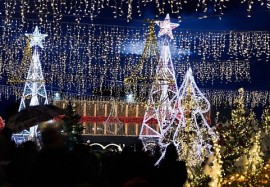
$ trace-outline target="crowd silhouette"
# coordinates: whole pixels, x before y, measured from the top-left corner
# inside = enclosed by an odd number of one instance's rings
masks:
[[[91,149],[90,145],[84,144],[78,144],[70,151],[66,145],[66,137],[61,134],[57,129],[52,126],[48,126],[41,132],[42,142],[42,147],[40,150],[34,141],[28,141],[16,146],[11,139],[12,132],[6,128],[1,131],[0,136],[0,187],[51,187],[55,186],[60,187],[182,187],[187,179],[187,171],[185,162],[178,160],[178,156],[176,148],[174,144],[170,144],[167,149],[165,156],[158,166],[154,165],[159,157],[159,149],[157,148],[154,154],[143,151],[143,143],[140,141],[133,145],[125,146],[121,152],[111,150],[100,152]]]

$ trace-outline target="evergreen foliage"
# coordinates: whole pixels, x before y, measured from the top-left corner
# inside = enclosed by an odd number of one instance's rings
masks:
[[[260,132],[259,126],[254,113],[252,110],[248,111],[245,106],[243,97],[244,91],[241,87],[239,90],[239,95],[237,99],[235,99],[234,105],[234,109],[232,109],[231,114],[231,119],[228,125],[223,126],[219,125],[216,128],[220,137],[219,143],[222,147],[221,151],[221,155],[223,163],[223,171],[226,176],[236,173],[242,173],[246,171],[248,165],[252,164],[253,160],[249,159],[251,150],[254,148],[257,138],[254,137]]]
[[[76,113],[73,106],[72,105],[72,104],[69,100],[68,104],[65,109],[65,115],[62,119],[64,126],[63,130],[68,139],[67,141],[67,145],[69,149],[73,149],[74,147],[74,145],[82,143],[82,135],[84,127],[83,126],[81,122],[80,123],[81,116]]]

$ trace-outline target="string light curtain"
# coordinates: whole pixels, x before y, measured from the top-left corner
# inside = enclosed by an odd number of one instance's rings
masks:
[[[41,26],[41,32],[49,34],[44,45],[45,49],[41,59],[43,69],[46,82],[51,86],[57,86],[62,89],[69,90],[76,90],[81,94],[92,92],[97,88],[102,88],[113,91],[122,91],[121,83],[126,75],[139,63],[144,46],[147,32],[147,27],[132,27],[111,25],[85,24],[78,24],[63,22],[55,22],[51,21]],[[230,31],[191,31],[176,29],[174,31],[175,41],[171,47],[172,57],[179,79],[183,76],[188,66],[193,66],[195,78],[202,83],[238,82],[251,79],[250,74],[250,61],[268,61],[270,53],[270,34],[266,31],[248,31],[244,32]],[[0,51],[0,75],[4,78],[12,79],[14,69],[20,67],[22,63],[24,55],[24,49],[26,45],[26,38],[22,35],[26,32],[31,32],[35,25],[39,25],[38,20],[27,20],[22,31],[21,26],[21,19],[12,19],[10,26],[4,27],[2,33]],[[160,40],[157,45],[160,46]]]
[[[114,18],[125,17],[129,21],[135,16],[141,16],[144,8],[147,4],[151,6],[156,7],[156,16],[167,13],[178,15],[179,18],[181,18],[181,14],[183,7],[188,6],[193,7],[193,11],[206,12],[210,9],[222,15],[223,15],[223,10],[235,0],[196,0],[192,1],[186,0],[175,0],[171,1],[165,0],[118,0],[120,1],[112,0],[71,0],[73,1],[65,0],[42,0],[38,1],[32,0],[0,0],[0,3],[4,5],[4,9],[6,16],[6,23],[13,16],[18,12],[20,13],[23,23],[26,16],[31,13],[37,13],[40,21],[46,21],[48,17],[48,14],[52,14],[56,20],[61,20],[66,14],[70,14],[74,16],[76,22],[80,22],[82,18],[86,17],[92,20],[98,15],[106,11],[110,12]],[[241,2],[247,11],[247,15],[251,17],[251,11],[254,4],[259,4],[264,7],[270,10],[270,0],[242,0]]]
[[[109,101],[112,99],[121,100],[123,101],[127,98],[121,97],[116,98],[111,96],[97,96],[89,94],[80,94],[75,91],[65,91],[57,90],[57,88],[51,88],[47,85],[47,92],[48,100],[50,101],[54,100],[55,95],[58,94],[62,100],[78,100],[83,102],[86,101]],[[205,97],[209,99],[211,106],[219,106],[225,103],[229,106],[233,106],[233,102],[238,95],[238,90],[233,90],[201,89],[201,90]],[[243,96],[246,106],[257,106],[261,104],[263,106],[267,104],[270,99],[270,91],[258,91],[246,90]],[[7,85],[0,85],[0,100],[4,99],[8,99],[11,97],[15,97],[16,100],[22,96],[17,93],[22,93],[24,87],[15,87]],[[140,104],[145,105],[144,102]]]

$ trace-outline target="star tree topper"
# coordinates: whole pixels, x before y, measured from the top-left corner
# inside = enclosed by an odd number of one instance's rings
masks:
[[[36,26],[34,32],[31,34],[27,33],[24,35],[30,38],[30,47],[34,46],[38,46],[42,48],[43,48],[42,40],[46,39],[44,38],[48,36],[47,34],[41,34],[39,31],[38,26]]]
[[[170,22],[170,18],[169,14],[167,14],[164,21],[155,21],[155,22],[160,28],[160,30],[158,34],[159,37],[165,34],[166,34],[172,39],[174,38],[172,32],[173,29],[179,26],[180,25],[176,23],[172,23]]]

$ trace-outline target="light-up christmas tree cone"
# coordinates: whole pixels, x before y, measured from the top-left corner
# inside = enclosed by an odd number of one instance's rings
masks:
[[[157,144],[157,143],[161,146],[162,150],[173,140],[173,136],[170,138],[165,138],[164,134],[169,131],[175,116],[174,105],[177,94],[177,84],[175,76],[174,67],[172,62],[169,44],[169,40],[166,36],[169,36],[172,40],[172,29],[178,26],[178,24],[171,23],[168,13],[164,21],[159,21],[155,22],[160,26],[159,36],[166,35],[164,38],[160,56],[155,75],[149,95],[149,97],[139,137],[143,142],[147,150],[147,144],[153,143]],[[156,121],[158,124],[157,128],[153,128],[149,121]]]
[[[202,162],[206,161],[208,156],[211,154],[214,155],[213,146],[213,138],[217,138],[217,136],[209,125],[204,115],[210,108],[210,104],[206,97],[202,93],[197,86],[193,76],[191,68],[189,68],[186,73],[182,84],[179,89],[178,94],[178,99],[177,104],[178,108],[178,112],[182,115],[180,119],[174,135],[174,142],[178,149],[179,157],[180,160],[184,160],[186,162],[188,169],[188,184],[191,186],[196,186],[199,179],[201,179],[203,175],[203,171],[201,166]]]
[[[155,22],[151,20],[147,20],[148,23],[149,21],[148,31],[143,52],[139,62],[136,66],[131,72],[129,76],[124,79],[126,93],[132,93],[137,101],[140,101],[145,102],[147,99],[150,86],[149,86],[153,80],[155,75],[155,71],[154,70],[158,63],[159,59],[159,52],[154,28],[155,24]]]
[[[197,86],[193,77],[191,68],[189,68],[185,76],[182,84],[180,88],[179,87],[178,104],[179,110],[183,115],[177,128],[174,137],[174,142],[178,147],[180,159],[185,160],[189,166],[194,166],[200,164],[205,158],[205,156],[211,152],[212,145],[211,144],[212,138],[215,134],[207,122],[203,114],[209,111],[210,107],[210,103],[206,98],[201,92]]]
[[[30,40],[30,47],[34,47],[34,51],[32,55],[32,58],[25,83],[25,84],[19,108],[19,112],[28,106],[33,106],[41,104],[48,104],[47,93],[46,94],[45,82],[42,71],[41,63],[40,61],[38,47],[43,48],[42,40],[44,40],[47,35],[48,34],[41,34],[39,31],[38,27],[36,25],[34,32],[31,34],[25,34]],[[30,128],[29,139],[32,139],[37,137],[37,125],[34,126]]]

